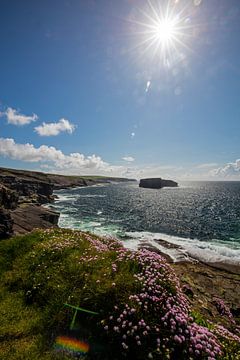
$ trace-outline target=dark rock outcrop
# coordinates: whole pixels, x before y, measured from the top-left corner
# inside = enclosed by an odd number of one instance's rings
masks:
[[[8,188],[16,192],[20,198],[20,200],[24,202],[24,198],[27,198],[28,200],[33,199],[33,201],[41,204],[49,202],[50,198],[49,198],[52,194],[54,185],[49,181],[44,181],[33,179],[32,180],[23,178],[22,177],[2,175],[0,173],[0,182]]]
[[[158,189],[165,187],[177,187],[178,185],[178,183],[172,180],[167,180],[159,178],[147,178],[145,179],[141,179],[139,185],[139,187],[147,188]]]
[[[3,239],[9,237],[13,235],[13,220],[9,211],[3,208],[0,208],[0,239]]]
[[[8,188],[4,185],[0,183],[0,207],[4,207],[6,209],[14,209],[17,207],[18,203],[19,197],[16,191],[12,190]]]
[[[13,230],[14,234],[23,234],[32,230],[35,228],[42,228],[44,229],[52,227],[57,227],[59,216],[60,214],[54,211],[44,207],[38,205],[32,204],[23,204],[16,209],[17,210],[12,211],[11,216],[13,220]]]
[[[40,206],[41,204],[45,204],[53,201],[54,198],[52,194],[53,192],[54,184],[43,175],[43,176],[29,172],[13,171],[2,169],[0,169],[0,238],[3,239],[13,235],[30,231],[36,228],[48,228],[57,225],[59,214]]]

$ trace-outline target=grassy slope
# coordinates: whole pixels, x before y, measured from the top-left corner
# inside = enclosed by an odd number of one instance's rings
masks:
[[[96,236],[70,230],[56,229],[37,232],[0,242],[0,266],[1,280],[0,303],[0,359],[5,360],[22,359],[26,360],[71,359],[71,354],[54,350],[55,338],[60,335],[67,335],[88,342],[90,346],[90,352],[86,355],[86,359],[144,359],[148,358],[161,359],[240,359],[239,342],[224,338],[218,334],[218,339],[212,334],[214,326],[207,323],[195,313],[195,323],[191,316],[191,310],[185,297],[180,289],[178,280],[169,265],[158,255],[143,251],[134,254],[124,249],[114,240],[100,239]],[[74,311],[70,307],[63,306],[65,302],[99,313],[94,315],[81,312],[77,315],[74,327],[70,329]],[[212,332],[199,326],[196,322],[209,328]],[[217,355],[219,345],[222,349],[222,355]]]

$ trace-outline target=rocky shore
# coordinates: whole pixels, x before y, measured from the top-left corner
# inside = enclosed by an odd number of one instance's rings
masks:
[[[55,197],[52,192],[56,189],[85,186],[89,186],[101,183],[124,181],[133,181],[129,179],[95,176],[68,176],[30,171],[0,168],[0,239],[9,237],[13,235],[26,233],[36,228],[44,228],[57,227],[58,219],[60,214],[54,211],[41,206],[41,205],[53,202]]]

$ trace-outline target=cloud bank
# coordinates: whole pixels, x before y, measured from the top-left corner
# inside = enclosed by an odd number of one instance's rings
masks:
[[[2,156],[17,160],[34,163],[49,163],[57,170],[62,170],[67,169],[71,171],[79,171],[79,173],[84,170],[105,171],[111,172],[115,169],[107,163],[102,160],[101,157],[94,155],[89,156],[85,156],[79,153],[72,153],[69,155],[64,154],[61,150],[59,150],[52,146],[43,145],[37,148],[32,144],[27,143],[25,144],[21,144],[15,143],[14,139],[8,138],[0,138],[0,156]]]
[[[231,163],[229,163],[223,166],[216,169],[213,169],[211,172],[212,176],[216,176],[220,178],[229,179],[229,178],[232,179],[240,180],[240,159],[237,159],[235,162]]]
[[[51,123],[47,123],[43,122],[43,124],[36,127],[35,126],[35,131],[41,136],[54,136],[58,135],[62,132],[66,132],[70,134],[72,134],[75,129],[75,126],[72,124],[66,119],[63,118],[58,121],[60,122]]]
[[[31,116],[24,115],[19,113],[17,110],[10,107],[8,107],[6,111],[0,113],[0,116],[5,116],[7,119],[8,124],[12,124],[14,125],[21,126],[26,125],[37,120],[38,118],[39,117],[35,114],[34,114]]]

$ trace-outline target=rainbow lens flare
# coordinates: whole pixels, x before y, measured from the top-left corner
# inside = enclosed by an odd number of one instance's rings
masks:
[[[60,350],[69,351],[69,352],[86,354],[89,350],[89,345],[86,343],[82,341],[72,338],[65,336],[60,336],[56,338],[55,345],[54,344],[55,349]]]

